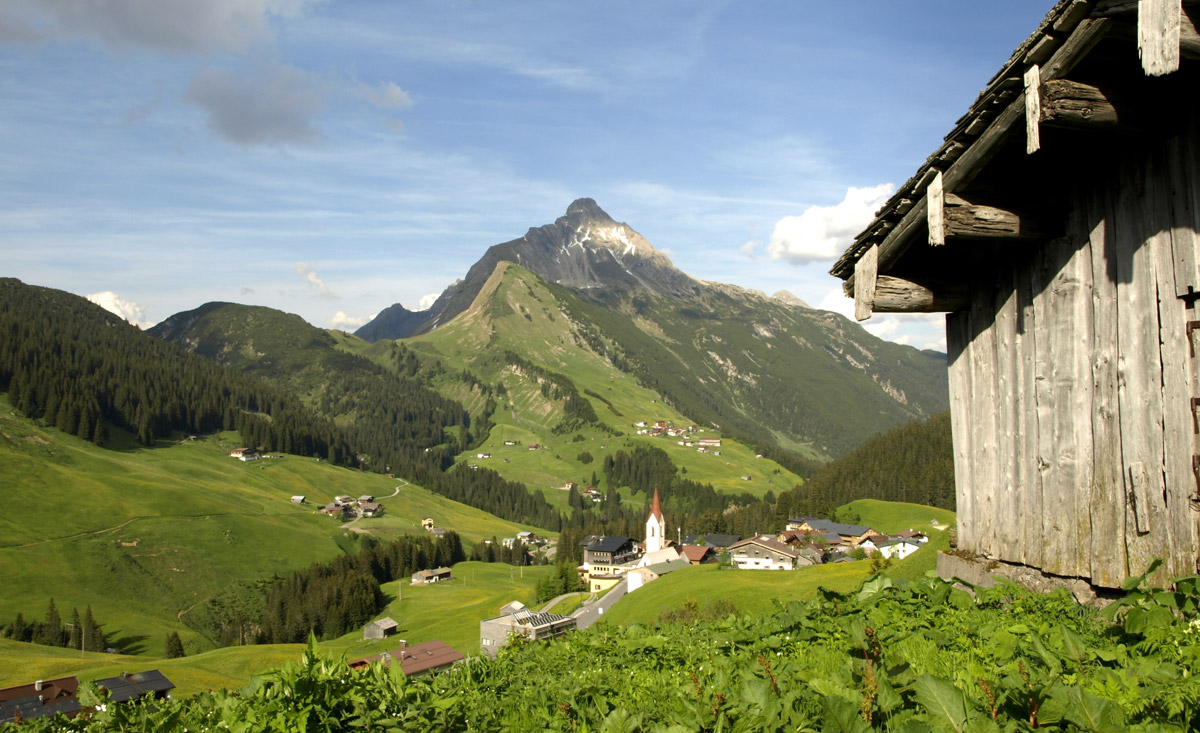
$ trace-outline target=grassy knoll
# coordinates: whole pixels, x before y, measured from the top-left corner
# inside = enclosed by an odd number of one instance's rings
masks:
[[[432,515],[440,526],[456,530],[468,541],[530,529],[443,498],[402,480],[329,466],[313,459],[285,456],[245,464],[228,457],[232,436],[215,436],[148,449],[104,450],[16,415],[5,398],[0,400],[0,490],[11,506],[24,508],[0,515],[0,622],[8,623],[19,610],[28,619],[41,619],[51,596],[67,618],[71,608],[91,605],[98,620],[127,650],[161,655],[167,632],[179,631],[190,651],[212,645],[185,625],[186,612],[235,582],[281,575],[354,548],[359,534],[339,527],[341,523],[316,513],[316,505],[338,494],[373,494],[387,509],[386,517],[361,520],[352,526],[386,538],[416,531],[421,516]],[[307,495],[312,505],[294,505],[288,500],[295,494]]]
[[[869,499],[860,499],[842,506],[837,511],[838,517],[855,516],[859,517],[854,523],[871,527],[880,532],[891,534],[910,529],[926,532],[932,531],[931,520],[935,520],[941,525],[953,525],[955,521],[955,512],[917,504]]]
[[[534,607],[534,591],[537,581],[553,574],[554,566],[534,566],[521,568],[499,563],[483,563],[470,561],[457,564],[453,569],[455,579],[427,585],[414,585],[406,578],[382,585],[383,593],[392,599],[388,606],[377,618],[390,617],[400,623],[394,638],[377,641],[364,642],[360,631],[323,643],[322,647],[339,654],[345,652],[350,659],[396,648],[396,639],[403,639],[412,644],[438,639],[469,655],[477,653],[479,648],[479,621],[496,615],[504,604],[515,599]]]
[[[73,674],[86,681],[115,676],[125,672],[159,669],[177,686],[172,695],[179,697],[216,689],[238,689],[256,675],[299,657],[305,646],[300,644],[287,644],[224,648],[178,659],[155,658],[114,654],[88,653],[81,656],[79,652],[0,639],[0,686],[22,684],[34,679],[49,679]]]
[[[929,541],[913,554],[901,561],[890,566],[885,570],[885,574],[890,577],[899,579],[916,580],[923,578],[928,571],[936,570],[937,555],[939,551],[949,550],[949,536],[947,531],[931,531],[929,535]]]
[[[711,598],[731,601],[739,613],[762,614],[773,611],[775,602],[812,597],[819,586],[841,591],[853,590],[870,572],[870,565],[867,561],[810,567],[792,571],[720,570],[717,565],[692,566],[666,575],[620,599],[604,617],[607,622],[615,624],[654,624],[665,610],[681,607],[687,601],[694,600],[703,608]]]
[[[322,650],[351,659],[395,649],[399,638],[411,644],[438,639],[469,655],[478,653],[479,621],[496,614],[501,606],[515,599],[532,605],[536,582],[554,572],[551,566],[516,568],[507,565],[466,562],[454,566],[456,580],[424,586],[412,586],[407,578],[383,585],[383,590],[393,601],[378,617],[389,616],[401,624],[395,637],[365,643],[359,630],[319,644]],[[85,680],[114,676],[124,671],[159,668],[177,685],[176,697],[217,688],[239,689],[254,676],[301,655],[303,644],[258,645],[217,649],[173,660],[149,657],[88,653],[9,641],[0,639],[0,687],[75,673]]]

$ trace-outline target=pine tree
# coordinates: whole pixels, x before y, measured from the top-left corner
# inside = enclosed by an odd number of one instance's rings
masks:
[[[86,607],[83,625],[84,630],[83,637],[84,648],[88,651],[102,652],[106,647],[106,640],[105,635],[99,624],[95,620],[90,605]]]
[[[67,644],[68,648],[77,649],[82,649],[82,623],[77,608],[73,608],[72,613],[72,620],[69,627]]]
[[[185,653],[182,642],[177,632],[172,632],[166,636],[166,657],[170,659],[185,657]]]
[[[63,646],[65,639],[64,630],[60,615],[55,605],[53,598],[51,598],[44,620],[35,633],[34,643],[53,646]]]

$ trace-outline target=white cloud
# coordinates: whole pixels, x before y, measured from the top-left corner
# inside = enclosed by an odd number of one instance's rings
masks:
[[[146,320],[143,307],[131,301],[122,299],[118,294],[112,291],[102,291],[85,296],[89,301],[122,318],[128,322],[142,329],[148,328],[154,324]]]
[[[337,297],[318,276],[315,271],[315,263],[311,262],[296,262],[296,272],[311,285],[313,289],[320,297],[328,299],[336,299]]]
[[[0,11],[0,29],[7,30],[0,38],[39,40],[85,38],[119,49],[134,47],[146,48],[173,53],[206,53],[229,50],[241,52],[257,42],[271,36],[269,22],[270,16],[296,16],[309,4],[307,0],[87,0],[6,0]]]
[[[358,94],[374,106],[385,109],[403,109],[412,105],[412,101],[407,92],[393,82],[383,82],[377,85],[359,84],[358,89]]]
[[[417,311],[425,310],[431,307],[440,295],[440,293],[429,293],[421,298],[418,304]]]
[[[872,219],[877,209],[884,203],[894,190],[893,184],[886,183],[867,188],[850,187],[842,201],[834,206],[811,206],[799,215],[785,217],[776,223],[767,249],[772,258],[788,260],[798,264],[815,261],[836,259],[852,243],[854,238]]]
[[[762,245],[762,242],[758,240],[751,240],[742,245],[739,249],[744,255],[751,259],[757,259],[757,254],[756,250]]]
[[[208,126],[222,138],[241,146],[268,144],[308,143],[317,137],[316,118],[323,106],[308,75],[296,68],[277,63],[269,63],[237,71],[212,68],[202,70],[193,78],[185,97],[186,101],[203,109],[208,114]]]
[[[342,311],[337,311],[327,322],[329,328],[332,328],[347,331],[354,331],[372,319],[350,316]]]

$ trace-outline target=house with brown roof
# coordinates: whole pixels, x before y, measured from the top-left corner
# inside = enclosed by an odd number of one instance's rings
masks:
[[[450,667],[465,658],[460,652],[441,641],[434,640],[410,646],[404,643],[398,648],[391,651],[354,660],[347,663],[351,669],[362,669],[373,663],[381,663],[388,665],[394,662],[399,662],[403,673],[409,677],[433,673]]]
[[[42,680],[0,689],[0,723],[13,722],[18,715],[23,719],[52,717],[60,712],[71,718],[80,713],[81,707],[76,697],[79,684],[78,678],[74,676]]]
[[[690,564],[695,565],[717,562],[716,554],[712,547],[693,545],[682,545],[680,548],[680,553]]]
[[[811,559],[794,550],[772,537],[764,535],[749,538],[733,544],[729,548],[730,559],[737,568],[744,569],[790,570],[802,565],[813,564]]]

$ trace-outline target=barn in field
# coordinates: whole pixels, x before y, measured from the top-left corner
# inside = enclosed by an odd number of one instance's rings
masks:
[[[1200,186],[1200,3],[1188,0],[1063,0],[1016,51],[916,174],[898,190],[831,270],[843,280],[861,321],[875,312],[945,312],[955,458],[959,548],[1010,570],[1109,589],[1144,571],[1155,557],[1166,560],[1154,580],[1196,572],[1200,531],[1200,389],[1198,385]]]

